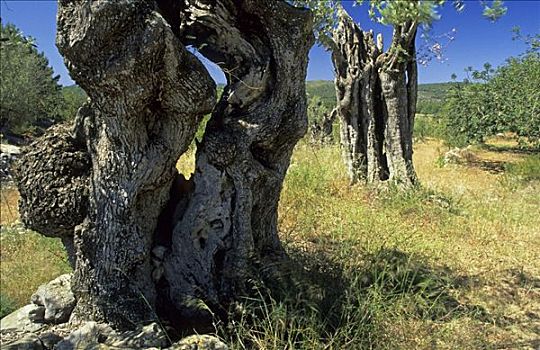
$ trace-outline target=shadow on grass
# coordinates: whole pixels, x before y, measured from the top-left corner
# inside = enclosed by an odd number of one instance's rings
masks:
[[[390,333],[387,329],[392,322],[407,320],[424,320],[442,322],[461,317],[488,320],[488,315],[482,307],[460,303],[454,296],[456,289],[469,287],[469,280],[465,277],[456,275],[446,268],[429,266],[420,259],[395,249],[382,249],[372,254],[363,254],[350,260],[361,261],[353,266],[347,262],[347,266],[324,251],[314,250],[307,251],[293,248],[289,250],[290,261],[282,266],[280,277],[265,281],[265,287],[257,290],[252,298],[246,298],[242,308],[244,316],[233,318],[235,336],[248,348],[265,342],[260,339],[272,339],[272,344],[278,344],[278,348],[310,348],[323,346],[327,348],[349,348],[353,343],[355,348],[377,348],[388,339]]]
[[[467,166],[477,168],[488,172],[494,174],[498,174],[503,173],[506,169],[508,162],[499,161],[491,160],[487,160],[477,159],[477,160],[466,162]]]
[[[487,144],[481,144],[480,147],[484,150],[493,152],[504,153],[522,154],[527,155],[537,154],[540,153],[540,148],[536,147],[528,147],[510,146],[506,146]]]

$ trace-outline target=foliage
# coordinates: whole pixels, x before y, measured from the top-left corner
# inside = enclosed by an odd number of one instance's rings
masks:
[[[87,96],[85,92],[80,87],[76,85],[64,87],[61,89],[62,97],[58,111],[58,116],[60,120],[65,121],[73,119],[75,117],[78,110],[87,100]]]
[[[431,114],[429,115],[437,114],[440,112],[443,106],[443,103],[438,101],[430,100],[419,100],[417,103],[417,109],[416,109],[418,114]]]
[[[14,302],[1,292],[0,293],[0,318],[2,318],[7,315],[14,311],[15,311],[16,307]]]
[[[413,134],[416,140],[421,141],[425,141],[429,138],[435,138],[440,139],[444,137],[445,132],[445,120],[438,116],[430,114],[421,114],[417,113],[414,124],[414,130]]]
[[[371,18],[375,21],[385,25],[400,26],[410,22],[422,24],[428,29],[432,22],[440,18],[438,10],[448,2],[447,0],[403,0],[399,1],[391,0],[370,0],[367,8]],[[343,0],[290,0],[293,4],[311,9],[314,17],[314,31],[318,42],[329,50],[332,46],[331,38],[333,29],[337,26],[337,12],[340,7]],[[493,21],[503,16],[508,11],[502,0],[497,0],[489,1],[481,0],[480,2],[483,8],[483,15],[487,18]],[[462,11],[465,6],[465,0],[452,0],[451,2],[457,11]],[[364,4],[365,0],[354,0],[354,5],[361,6]]]
[[[320,81],[306,81],[306,90],[308,99],[317,96],[328,110],[332,110],[336,104],[336,100],[335,87],[333,81],[318,80]]]
[[[536,52],[531,52],[521,57],[510,58],[506,63],[495,70],[487,63],[482,71],[476,71],[469,67],[466,71],[472,76],[462,84],[457,85],[450,91],[448,100],[444,108],[444,114],[447,121],[447,140],[451,145],[461,146],[474,142],[482,142],[488,137],[499,133],[510,132],[514,133],[523,140],[538,145],[540,141],[540,91],[538,87],[540,83],[540,54]]]
[[[323,103],[320,97],[315,95],[308,100],[307,115],[308,113],[308,122],[311,126],[314,122],[318,123],[322,121],[323,117],[331,112]]]
[[[1,28],[0,59],[1,74],[0,85],[0,102],[1,106],[0,119],[0,125],[1,129],[19,130],[39,119],[55,115],[61,98],[60,93],[60,87],[58,83],[59,76],[53,77],[53,70],[48,65],[48,61],[43,54],[37,51],[32,38],[24,36],[21,31],[11,24],[6,25],[0,24]]]
[[[515,163],[508,164],[505,169],[506,171],[506,176],[507,176],[521,182],[540,181],[540,154],[533,154],[526,157],[523,161]]]

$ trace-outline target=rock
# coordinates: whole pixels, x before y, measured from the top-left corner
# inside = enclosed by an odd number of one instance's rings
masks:
[[[17,146],[6,144],[0,144],[0,152],[9,155],[20,155],[21,153],[21,148]]]
[[[56,344],[63,340],[64,339],[60,336],[52,332],[46,332],[41,334],[40,334],[39,338],[41,342],[46,349],[53,349]]]
[[[60,350],[94,349],[107,349],[108,347],[102,344],[107,338],[110,333],[112,333],[112,328],[107,325],[94,322],[87,322],[82,327],[75,331],[74,331],[61,341],[57,343],[55,349]]]
[[[40,339],[37,335],[32,333],[28,333],[22,338],[14,342],[2,345],[2,350],[43,350],[44,347]]]
[[[30,304],[23,307],[4,317],[0,322],[0,331],[34,332],[40,330],[45,325],[42,323],[35,323],[30,319],[33,318],[41,312],[39,305]]]
[[[169,349],[173,350],[228,350],[228,346],[219,339],[213,336],[207,335],[193,335],[187,337],[172,345]]]
[[[17,146],[6,144],[0,144],[0,179],[7,182],[12,180],[12,170],[11,168],[13,163],[20,157],[21,153],[21,148]]]
[[[60,350],[89,349],[121,349],[125,350],[152,349],[158,349],[167,347],[169,342],[165,333],[157,323],[150,324],[136,331],[116,332],[109,325],[92,322],[87,322],[82,327],[77,330],[72,332],[65,338],[56,344],[55,349]]]
[[[455,148],[445,153],[444,158],[444,164],[465,164],[473,162],[477,160],[477,156],[470,150],[470,147],[459,149],[461,148]]]
[[[145,349],[153,347],[159,348],[163,348],[169,345],[169,342],[165,333],[161,327],[156,323],[151,323],[140,330],[134,331],[130,331],[117,334],[111,334],[104,343],[114,348],[129,349]]]
[[[37,305],[38,307],[30,311],[28,316],[31,321],[35,323],[44,323],[45,311],[45,307]]]
[[[37,291],[31,298],[32,302],[37,305],[44,306],[45,310],[44,317],[44,321],[48,323],[55,323],[55,324],[67,322],[76,303],[75,299],[71,290],[71,274],[64,274],[50,282],[39,287]]]

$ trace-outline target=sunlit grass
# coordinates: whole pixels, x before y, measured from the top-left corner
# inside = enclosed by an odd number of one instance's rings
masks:
[[[394,189],[378,190],[362,186],[349,187],[338,145],[315,147],[302,142],[297,146],[284,185],[279,208],[279,226],[281,238],[291,258],[285,281],[276,281],[272,292],[261,286],[252,296],[242,301],[228,325],[216,324],[216,331],[235,349],[454,349],[505,348],[534,349],[538,347],[540,308],[540,184],[537,177],[538,155],[516,152],[506,145],[504,149],[477,147],[471,148],[479,162],[472,164],[442,166],[438,159],[448,150],[441,142],[428,137],[415,145],[414,162],[423,187],[403,194]],[[39,284],[68,269],[59,242],[43,238],[35,234],[2,231],[2,294],[21,306]],[[178,167],[187,177],[193,171],[194,153],[192,149],[179,160]],[[495,145],[501,145],[505,140],[495,140]]]

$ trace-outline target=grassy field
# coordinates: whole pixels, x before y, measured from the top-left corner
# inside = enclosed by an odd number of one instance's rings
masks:
[[[466,164],[442,166],[441,156],[447,149],[436,139],[425,138],[415,146],[414,162],[423,187],[403,195],[392,189],[378,190],[357,186],[349,187],[337,146],[314,147],[302,142],[297,147],[286,179],[280,204],[280,233],[291,258],[290,274],[285,277],[284,287],[270,295],[264,288],[257,290],[239,306],[238,316],[228,325],[216,324],[216,332],[235,349],[249,348],[270,349],[539,349],[540,343],[540,155],[520,152],[504,140],[496,140],[488,147],[473,147],[474,160]],[[16,228],[16,191],[4,188],[2,192],[1,279],[2,308],[24,305],[38,285],[69,269],[59,243]],[[188,155],[179,162],[179,167],[185,170],[192,168],[193,156]]]

